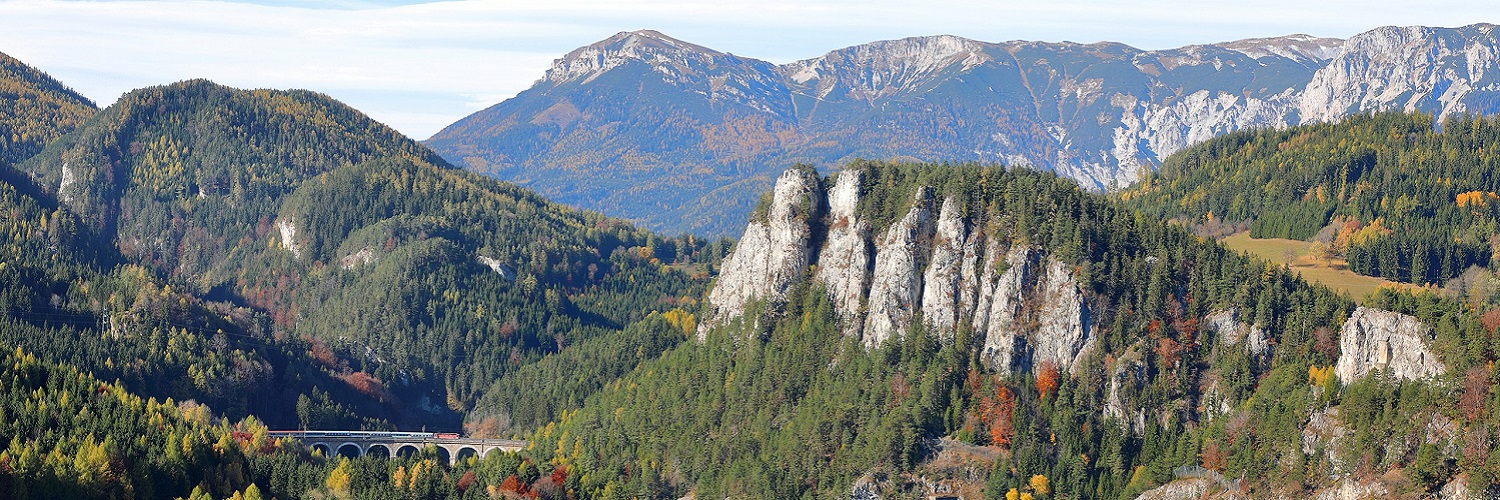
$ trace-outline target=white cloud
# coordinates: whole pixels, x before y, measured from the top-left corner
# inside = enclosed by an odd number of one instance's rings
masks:
[[[707,47],[777,62],[816,56],[829,50],[880,39],[944,33],[984,40],[1117,41],[1148,49],[1293,33],[1345,37],[1383,24],[1455,26],[1491,20],[1486,6],[1454,2],[1403,3],[1274,1],[1242,2],[1083,0],[1048,1],[770,0],[708,2],[677,0],[567,0],[545,1],[483,0],[403,4],[401,0],[328,0],[312,4],[283,0],[241,2],[141,0],[103,2],[0,0],[0,50],[45,70],[104,105],[133,88],[191,78],[205,78],[240,87],[307,88],[328,93],[417,138],[426,138],[444,125],[529,87],[556,57],[622,30],[649,28]]]

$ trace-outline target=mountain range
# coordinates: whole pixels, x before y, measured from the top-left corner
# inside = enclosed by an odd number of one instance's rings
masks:
[[[1097,191],[1124,187],[1156,167],[1168,154],[1228,131],[1334,120],[1352,113],[1389,110],[1420,111],[1441,119],[1468,113],[1488,113],[1500,108],[1500,77],[1496,74],[1499,43],[1494,25],[1479,24],[1458,28],[1382,27],[1345,39],[1295,35],[1146,51],[1117,43],[982,42],[949,35],[874,42],[780,65],[683,42],[654,31],[624,32],[562,56],[530,90],[454,123],[425,142],[452,163],[518,183],[557,201],[640,221],[652,229],[730,235],[782,169],[797,162],[826,167],[857,157],[1028,165],[1057,172]]]

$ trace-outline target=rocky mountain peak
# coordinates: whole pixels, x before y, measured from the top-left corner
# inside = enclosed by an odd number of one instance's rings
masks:
[[[955,66],[962,70],[970,69],[992,60],[984,51],[985,43],[950,35],[940,35],[873,42],[834,51],[817,58],[795,62],[782,66],[780,70],[792,84],[816,87],[820,98],[826,96],[840,85],[857,99],[872,100],[910,90],[919,90],[922,86]]]
[[[659,72],[669,74],[670,68],[696,64],[714,66],[721,61],[737,59],[733,56],[697,45],[675,39],[653,30],[623,31],[604,40],[576,49],[555,61],[544,77],[544,82],[559,83],[578,81],[586,83],[613,69],[633,61],[648,63]]]

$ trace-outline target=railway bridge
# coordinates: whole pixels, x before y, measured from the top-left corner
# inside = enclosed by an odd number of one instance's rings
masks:
[[[355,458],[366,455],[390,457],[395,456],[412,456],[429,446],[436,447],[439,457],[452,465],[471,456],[482,458],[494,451],[514,452],[525,448],[528,442],[519,440],[470,438],[449,433],[320,430],[296,430],[292,431],[268,431],[268,436],[272,438],[291,438],[299,440],[310,448],[330,457],[337,455]]]

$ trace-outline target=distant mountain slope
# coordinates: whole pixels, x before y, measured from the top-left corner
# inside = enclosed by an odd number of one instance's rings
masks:
[[[89,314],[92,322],[73,326],[84,333],[116,318],[139,318],[146,331],[166,307],[138,311],[130,301],[107,294],[120,280],[100,280],[122,262],[146,291],[160,281],[172,284],[162,296],[179,296],[188,307],[207,300],[257,317],[248,328],[224,331],[251,344],[291,350],[302,359],[265,365],[265,376],[285,378],[305,369],[368,398],[359,415],[414,427],[456,428],[460,416],[492,382],[531,361],[694,299],[723,243],[661,238],[617,220],[560,206],[519,187],[454,168],[426,148],[327,96],[307,91],[239,90],[199,80],[133,91],[21,165],[26,174],[13,174],[18,190],[55,214],[41,220],[62,222],[66,231],[35,233],[94,245],[113,261],[78,264],[80,275],[52,281],[40,299],[26,301],[36,314]],[[322,420],[305,409],[303,399],[315,408],[329,396],[286,391],[304,387],[287,383],[248,410],[284,427],[321,421],[350,426],[365,424],[349,413]],[[35,346],[40,355],[65,356],[59,349]],[[33,243],[21,230],[9,233],[21,243]]]
[[[1097,190],[1124,187],[1178,149],[1229,131],[1336,119],[1353,112],[1394,109],[1426,111],[1440,117],[1500,109],[1496,27],[1482,24],[1460,28],[1384,27],[1343,40],[1296,35],[1147,51],[1112,43],[981,42],[946,35],[869,43],[780,66],[699,47],[650,31],[626,32],[564,55],[531,90],[450,125],[426,143],[456,164],[528,186],[558,201],[635,219],[662,230],[729,234],[780,170],[797,161],[829,165],[854,157],[1030,164],[1054,170]]]
[[[0,164],[16,163],[37,153],[49,142],[71,130],[95,112],[96,108],[91,101],[44,73],[0,52]]]

